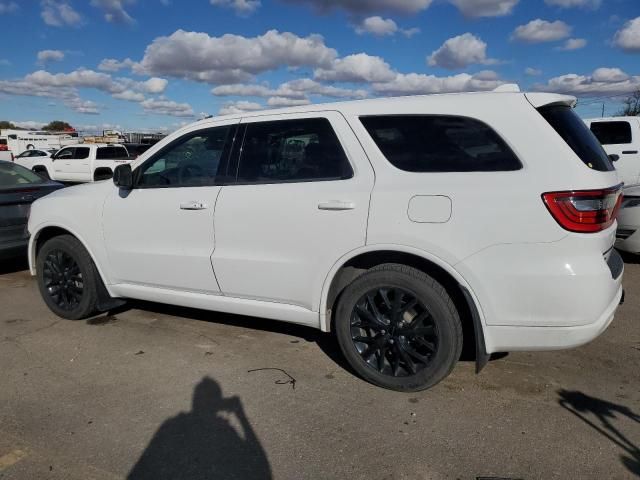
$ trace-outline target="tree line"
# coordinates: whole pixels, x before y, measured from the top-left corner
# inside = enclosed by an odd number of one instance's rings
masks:
[[[40,130],[47,131],[62,131],[75,130],[68,122],[58,120],[54,120],[43,126]],[[28,129],[17,127],[10,121],[0,121],[0,129],[7,129],[28,130]]]

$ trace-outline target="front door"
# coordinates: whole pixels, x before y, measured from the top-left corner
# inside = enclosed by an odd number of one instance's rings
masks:
[[[215,215],[216,245],[213,255],[213,264],[222,292],[229,296],[272,301],[296,305],[317,311],[323,283],[330,269],[344,254],[365,244],[369,200],[374,180],[373,171],[360,145],[343,117],[338,112],[317,112],[307,115],[296,114],[264,116],[243,120],[238,137],[244,139],[238,158],[230,162],[232,171],[237,171],[237,184],[224,186],[218,198]]]
[[[213,225],[214,206],[220,191],[220,172],[226,168],[226,158],[235,133],[236,124],[216,122],[208,124],[206,128],[201,125],[179,136],[137,168],[134,172],[134,189],[120,192],[116,187],[106,201],[103,218],[105,242],[114,282],[202,293],[218,293],[219,289],[210,260],[215,245]]]

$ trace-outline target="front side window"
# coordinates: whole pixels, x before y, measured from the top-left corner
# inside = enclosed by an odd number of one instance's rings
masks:
[[[60,151],[55,155],[55,159],[68,159],[73,157],[74,149],[75,148],[65,148]]]
[[[219,172],[225,150],[232,138],[231,132],[235,125],[213,128],[188,134],[178,139],[159,152],[141,166],[138,175],[137,185],[143,187],[203,186],[216,184],[216,178],[223,174]]]
[[[608,122],[592,122],[590,128],[593,133],[603,145],[626,144],[632,143],[632,136],[630,123],[626,121],[612,121]]]
[[[350,178],[353,172],[339,141],[328,120],[323,118],[314,118],[310,119],[286,120],[251,123],[247,125],[239,162],[237,179],[238,183],[274,183],[336,180]]]
[[[521,169],[521,163],[499,135],[487,125],[477,120],[465,117],[438,115],[383,115],[360,117],[361,122],[388,161],[397,168],[411,172],[453,172],[512,171]]]

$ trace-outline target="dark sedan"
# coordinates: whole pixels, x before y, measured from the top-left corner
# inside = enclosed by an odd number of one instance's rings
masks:
[[[31,204],[35,200],[63,187],[63,185],[43,178],[23,167],[10,162],[0,161],[0,259],[25,254],[28,241],[27,223]]]

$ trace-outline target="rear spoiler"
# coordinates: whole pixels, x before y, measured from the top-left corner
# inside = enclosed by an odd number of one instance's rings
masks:
[[[573,96],[550,93],[535,92],[533,93],[525,93],[525,96],[532,106],[537,109],[545,106],[558,105],[564,105],[573,108],[577,103],[577,98]]]

